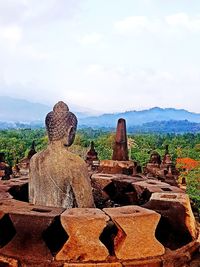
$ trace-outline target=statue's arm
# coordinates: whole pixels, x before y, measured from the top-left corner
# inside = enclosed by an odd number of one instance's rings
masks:
[[[91,184],[88,172],[86,167],[85,164],[82,164],[81,169],[79,165],[79,171],[75,170],[73,182],[72,186],[73,190],[76,200],[78,207],[86,208],[89,207],[95,207],[94,201],[93,197]]]

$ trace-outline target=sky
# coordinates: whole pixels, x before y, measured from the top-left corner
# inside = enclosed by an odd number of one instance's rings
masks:
[[[0,0],[0,95],[9,96],[52,105],[59,100],[85,108],[102,112],[111,112],[133,110],[140,110],[157,106],[167,108],[165,107],[183,108],[195,112],[200,112],[200,0],[57,0]]]

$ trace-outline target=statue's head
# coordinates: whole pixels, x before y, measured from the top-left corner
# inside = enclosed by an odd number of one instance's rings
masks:
[[[75,137],[77,125],[77,119],[75,115],[71,112],[70,112],[68,107],[64,102],[60,101],[54,106],[53,111],[52,111],[47,114],[45,121],[47,131],[49,140],[50,142],[55,141],[64,140],[64,144],[69,147],[73,142]]]

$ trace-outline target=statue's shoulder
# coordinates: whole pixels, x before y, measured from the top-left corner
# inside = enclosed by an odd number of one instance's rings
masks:
[[[67,149],[65,151],[65,158],[67,161],[71,161],[74,165],[81,166],[87,166],[84,160],[78,155],[71,152]]]
[[[48,148],[47,148],[43,150],[39,152],[38,152],[32,156],[31,161],[30,159],[30,164],[33,164],[35,162],[39,162],[37,161],[43,160],[48,157],[49,153],[50,155],[49,150]]]

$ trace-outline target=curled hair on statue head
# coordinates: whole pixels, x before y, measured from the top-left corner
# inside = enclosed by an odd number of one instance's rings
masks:
[[[71,112],[70,112],[68,107],[64,102],[60,101],[54,106],[53,111],[52,111],[47,114],[45,121],[47,131],[50,142],[52,141],[56,141],[60,140],[65,137],[66,137],[66,146],[70,146],[73,142],[74,140],[77,127],[77,119],[75,115]]]

